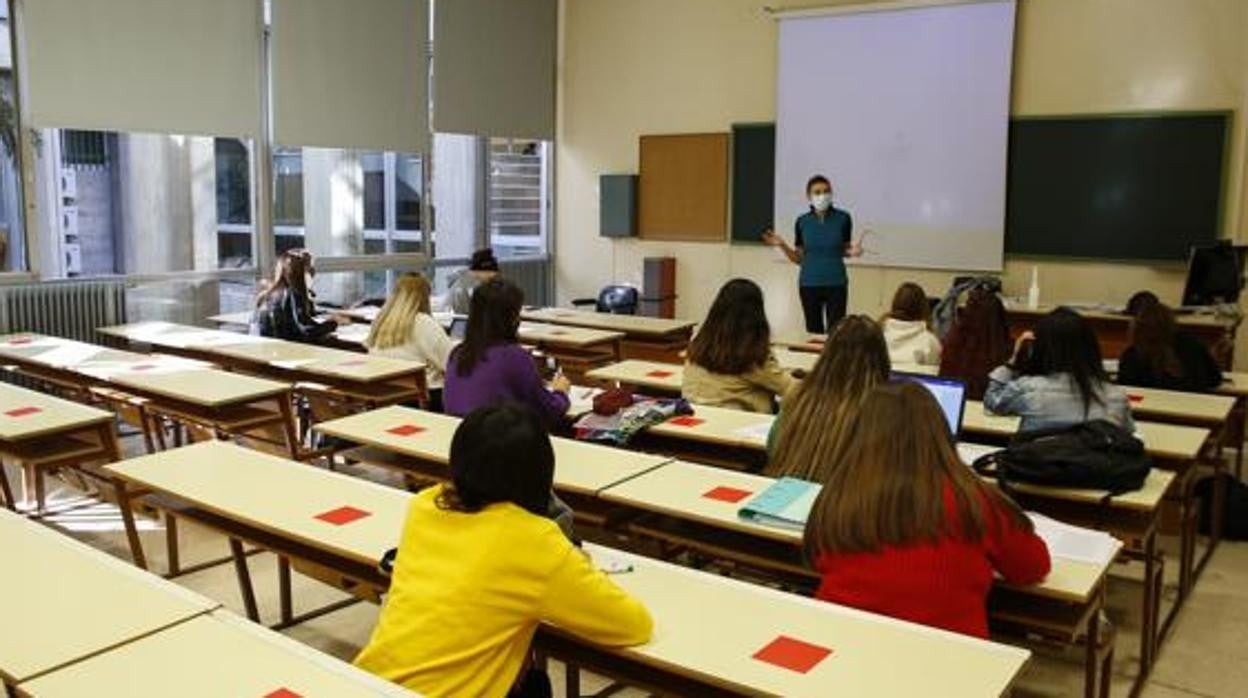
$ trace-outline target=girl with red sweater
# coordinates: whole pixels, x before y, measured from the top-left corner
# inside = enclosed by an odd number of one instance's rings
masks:
[[[863,404],[832,460],[823,488],[814,505],[805,530],[805,551],[822,578],[816,598],[981,638],[988,635],[986,601],[996,573],[1012,584],[1027,585],[1043,581],[1050,569],[1049,551],[1021,510],[989,484],[981,482],[959,458],[937,402],[924,387],[911,382],[896,382],[877,386]]]

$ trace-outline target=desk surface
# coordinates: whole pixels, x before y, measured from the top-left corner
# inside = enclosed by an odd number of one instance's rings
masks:
[[[3,572],[0,578],[0,615],[5,629],[0,634],[0,674],[13,684],[108,648],[122,644],[216,608],[218,604],[16,514],[0,509],[0,548],[3,552]]]
[[[1248,373],[1236,372],[1223,372],[1224,381],[1216,390],[1217,393],[1239,397],[1248,396]]]
[[[679,394],[683,384],[683,365],[633,359],[629,359],[587,371],[586,377],[594,380],[611,381]]]
[[[425,461],[442,464],[448,463],[452,438],[460,422],[458,418],[400,406],[391,406],[318,424],[315,429],[332,436]],[[554,483],[557,489],[592,495],[609,486],[650,470],[671,459],[663,456],[651,455],[555,437],[552,442],[556,460]]]
[[[571,347],[580,348],[594,345],[613,342],[624,337],[624,333],[576,327],[527,322],[523,322],[519,325],[517,336],[522,343],[532,345],[540,344],[559,347]],[[341,341],[362,346],[370,331],[370,325],[352,324],[338,329],[333,336]]]
[[[1138,417],[1158,419],[1170,418],[1188,420],[1218,427],[1227,421],[1235,403],[1235,397],[1130,386],[1122,386],[1128,395],[1133,414]]]
[[[627,560],[635,570],[612,576],[613,580],[644,603],[656,620],[653,640],[643,646],[620,650],[620,654],[742,693],[793,696],[995,696],[1004,694],[1029,658],[1028,651],[912,624],[588,544],[586,548],[593,556]],[[831,654],[804,674],[757,660],[753,656],[781,636],[832,650]]]
[[[107,694],[135,698],[217,698],[225,696],[270,696],[283,689],[293,692],[288,695],[353,698],[367,696],[413,696],[413,693],[277,633],[221,610],[180,624],[21,685],[20,692],[38,698],[78,698],[82,696]]]
[[[1143,441],[1150,456],[1183,460],[1193,460],[1198,458],[1211,433],[1207,428],[1136,421],[1136,435]],[[988,414],[980,401],[967,401],[964,413],[963,433],[1008,437],[1016,434],[1020,418]]]
[[[586,327],[621,332],[630,336],[643,336],[658,337],[690,331],[696,323],[692,321],[631,315],[621,315],[583,311],[559,308],[535,308],[522,311],[522,318],[529,321]]]
[[[156,490],[241,523],[289,537],[368,565],[376,564],[386,549],[377,547],[377,541],[397,541],[405,516],[410,493],[219,441],[209,441],[110,464],[107,469],[124,480]],[[334,525],[316,517],[346,507],[364,512],[368,515],[343,525]]]
[[[1220,317],[1210,314],[1178,314],[1175,319],[1180,326],[1199,327],[1213,327],[1228,328],[1233,327],[1236,323],[1233,319]],[[1073,309],[1086,319],[1098,321],[1106,321],[1119,322],[1126,326],[1132,318],[1124,312],[1111,312],[1104,309],[1088,309],[1075,306]],[[1007,313],[1022,316],[1043,316],[1062,306],[1055,304],[1041,304],[1034,308],[1011,302],[1007,307]]]
[[[690,419],[669,420],[649,427],[647,433],[667,437],[693,440],[718,445],[742,447],[758,450],[765,450],[767,435],[775,419],[773,415],[749,412],[727,408],[693,404],[694,413]]]
[[[424,370],[424,365],[418,362],[368,355],[320,346],[162,322],[145,322],[100,328],[98,332],[127,340],[178,349],[193,350],[241,361],[260,364],[286,370],[350,381],[369,382],[386,380]]]
[[[827,338],[827,334],[797,333],[787,333],[772,336],[772,345],[796,351],[819,354],[822,350]]]
[[[0,383],[0,441],[18,441],[50,434],[61,433],[112,421],[113,415],[109,412],[35,391],[22,388],[6,383]]]

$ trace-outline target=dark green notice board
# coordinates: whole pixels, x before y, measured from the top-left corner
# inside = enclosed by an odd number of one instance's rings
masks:
[[[731,228],[731,239],[735,242],[758,242],[762,231],[771,225],[774,213],[775,150],[776,129],[774,123],[735,124],[732,129]]]

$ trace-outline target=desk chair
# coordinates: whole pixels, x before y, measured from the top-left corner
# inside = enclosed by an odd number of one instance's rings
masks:
[[[572,300],[573,307],[594,306],[595,312],[628,315],[636,315],[640,300],[638,290],[632,286],[618,285],[610,285],[603,288],[596,299],[581,298]]]

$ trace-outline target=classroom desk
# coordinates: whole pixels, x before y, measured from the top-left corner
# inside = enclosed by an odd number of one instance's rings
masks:
[[[97,328],[101,334],[135,345],[150,345],[193,358],[208,360],[233,369],[294,383],[299,391],[366,407],[425,399],[424,365],[417,362],[361,354],[345,350],[162,322],[146,322]]]
[[[625,333],[620,345],[621,357],[667,361],[682,361],[681,354],[687,347],[696,323],[691,321],[655,318],[642,316],[609,314],[558,308],[530,308],[522,311],[521,318],[527,321],[589,328]]]
[[[273,551],[279,558],[281,627],[344,606],[340,602],[297,618],[293,613],[290,583],[290,562],[302,564],[315,577],[318,570],[332,569],[332,585],[352,593],[361,587],[371,590],[385,585],[375,567],[385,549],[377,549],[377,540],[394,541],[402,528],[410,493],[344,475],[332,473],[225,442],[209,441],[123,461],[105,467],[119,479],[118,498],[124,503],[153,492],[175,501],[172,506],[163,498],[146,498],[148,503],[227,534],[248,617],[258,621],[259,615],[242,541]],[[131,548],[137,560],[142,558],[141,548]]]
[[[416,694],[293,640],[219,609],[19,685],[16,694],[26,698],[78,698],[89,695],[115,695],[130,698],[218,698],[226,696],[316,696],[350,698],[415,696]]]
[[[633,572],[613,575],[613,580],[644,603],[656,619],[655,640],[638,648],[607,650],[569,641],[564,643],[556,632],[543,631],[542,645],[556,645],[577,664],[619,675],[621,657],[633,663],[634,682],[661,692],[683,695],[720,695],[725,694],[803,696],[855,695],[860,696],[1004,696],[1029,657],[1027,651],[903,622],[588,544],[585,548],[596,558],[622,559],[633,565]],[[832,650],[833,654],[805,673],[778,668],[751,657],[780,636]],[[898,661],[905,661],[907,671],[895,671]]]
[[[614,383],[631,390],[652,393],[665,396],[679,396],[682,390],[684,365],[637,359],[627,359],[622,361],[588,371],[584,376],[591,381]]]
[[[536,643],[542,651],[639,683],[689,695],[744,694],[825,695],[840,688],[889,691],[903,680],[886,670],[901,653],[943,668],[927,670],[922,686],[926,695],[997,695],[1006,690],[1029,655],[1024,651],[942,632],[627,555],[636,570],[616,579],[643,600],[656,620],[655,641],[636,649],[601,648],[570,638],[553,628],[542,628]],[[203,510],[214,526],[232,536],[245,534],[262,539],[285,556],[297,550],[320,560],[333,575],[354,575],[360,562],[373,569],[384,551],[397,545],[410,494],[224,444],[205,443],[111,465],[120,477]],[[835,648],[837,659],[804,675],[748,661],[750,656],[781,632]],[[312,520],[316,511],[345,504],[357,505],[371,515],[340,527]],[[384,587],[386,580],[375,575],[365,582]],[[589,546],[596,554],[626,555]],[[708,637],[707,626],[717,630]]]
[[[1103,357],[1119,357],[1129,344],[1129,336],[1131,317],[1123,313],[1107,312],[1096,310],[1075,309],[1088,322],[1097,337]],[[1215,345],[1230,341],[1232,350],[1227,355],[1234,356],[1233,348],[1239,321],[1234,319],[1202,314],[1180,314],[1175,317],[1180,330],[1198,339],[1212,349]],[[1016,336],[1023,332],[1033,330],[1038,321],[1059,306],[1049,304],[1041,305],[1034,310],[1015,303],[1006,308],[1011,333]]]
[[[37,512],[45,511],[45,497],[44,472],[61,467],[80,467],[95,460],[105,462],[119,459],[120,455],[113,424],[114,416],[110,412],[0,382],[0,454],[21,467],[23,475],[23,497],[26,504],[34,503]],[[4,469],[0,466],[0,495],[6,508],[16,511],[17,503]]]
[[[15,685],[96,653],[123,644],[213,610],[220,605],[158,577],[150,575],[45,526],[0,509],[0,548],[4,556],[3,592],[0,596],[0,621],[5,629],[0,634],[0,674],[6,685]]]
[[[297,458],[300,452],[291,405],[291,390],[288,385],[220,370],[211,364],[175,356],[133,353],[61,338],[25,333],[0,337],[0,358],[18,366],[24,373],[78,395],[107,403],[122,417],[142,428],[149,451],[164,445],[164,431],[159,422],[161,417],[196,426],[213,433],[237,435],[277,447]]]
[[[612,519],[623,523],[617,531],[634,540],[655,540],[674,551],[693,549],[704,555],[734,563],[770,575],[809,591],[817,584],[817,577],[804,563],[801,531],[762,525],[738,517],[740,501],[769,487],[774,479],[676,461],[604,490],[601,497],[621,509]],[[1033,632],[1044,630],[1049,637],[1058,636],[1069,645],[1089,630],[1101,607],[1108,566],[1056,558],[1050,576],[1039,586],[1015,589],[1002,584],[994,593],[993,618]],[[1097,686],[1096,678],[1109,668],[1095,634],[1088,646],[1088,686]],[[709,496],[718,491],[737,501]]]
[[[440,481],[447,480],[451,440],[460,422],[460,418],[397,406],[392,406],[318,424],[315,429],[325,434],[358,444],[364,447],[345,451],[343,456]],[[643,473],[670,461],[668,457],[640,453],[558,437],[551,438],[555,457],[554,489],[570,501],[580,520],[598,523],[596,496],[605,488]]]

